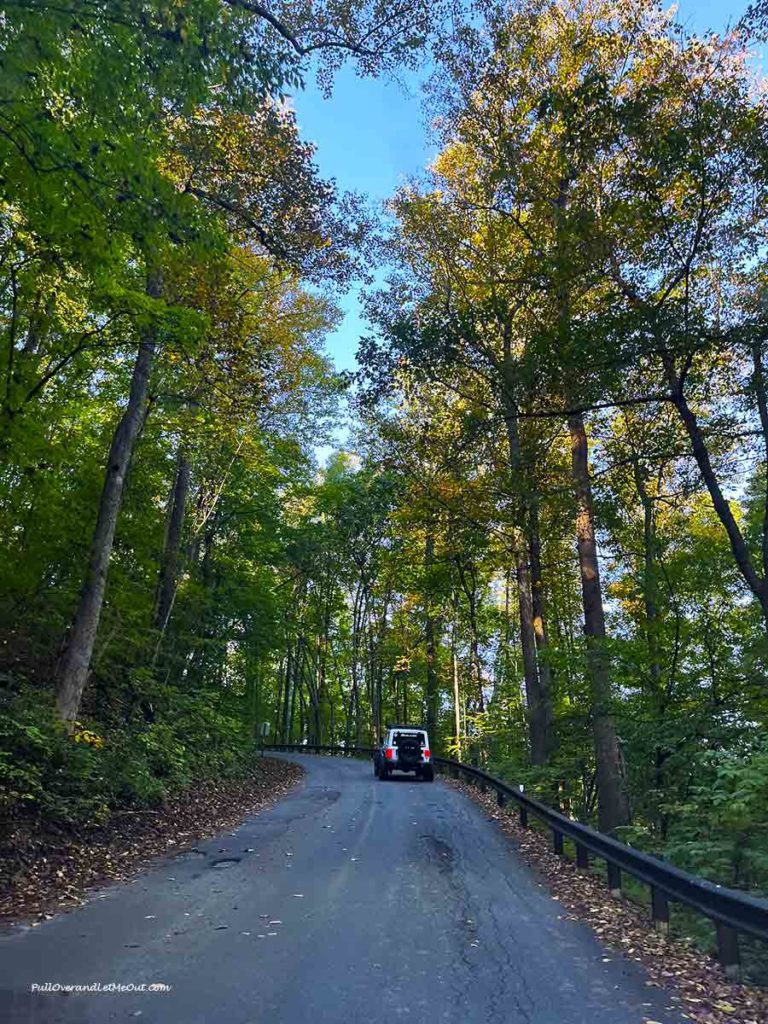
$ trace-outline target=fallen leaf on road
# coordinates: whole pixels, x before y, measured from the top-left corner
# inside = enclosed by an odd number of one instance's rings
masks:
[[[38,832],[25,820],[9,822],[0,859],[0,920],[7,922],[42,917],[62,908],[77,905],[85,898],[108,899],[111,893],[93,891],[110,880],[133,884],[131,876],[159,855],[165,855],[170,845],[187,850],[199,839],[237,826],[247,814],[258,812],[291,789],[303,773],[299,767],[267,758],[259,760],[246,777],[204,781],[170,795],[161,810],[117,810],[106,824],[71,831]],[[176,883],[176,876],[167,876],[169,882]]]

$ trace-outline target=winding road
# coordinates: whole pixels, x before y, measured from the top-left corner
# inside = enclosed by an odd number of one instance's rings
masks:
[[[402,777],[378,783],[368,762],[290,755],[307,770],[303,783],[275,806],[189,852],[165,859],[130,884],[111,886],[80,908],[33,928],[18,928],[0,938],[0,1020],[16,1023],[139,1021],[143,1024],[373,1024],[406,1021],[457,1024],[682,1024],[664,993],[649,986],[639,966],[605,950],[585,926],[564,919],[563,909],[515,856],[502,834],[475,803],[453,788]],[[44,982],[79,984],[167,985],[171,991],[66,994],[29,991]]]

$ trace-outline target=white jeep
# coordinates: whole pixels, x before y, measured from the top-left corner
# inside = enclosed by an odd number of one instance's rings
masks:
[[[381,739],[380,746],[374,750],[374,773],[380,781],[386,780],[393,771],[413,772],[416,776],[430,782],[434,781],[434,770],[427,732],[421,726],[405,725],[391,725]]]

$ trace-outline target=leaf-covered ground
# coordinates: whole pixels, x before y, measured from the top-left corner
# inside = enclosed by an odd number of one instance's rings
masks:
[[[200,839],[236,825],[246,816],[263,810],[293,787],[304,773],[300,766],[269,758],[257,759],[251,773],[245,777],[200,782],[173,795],[161,808],[115,812],[106,826],[59,833],[33,833],[22,823],[12,823],[0,847],[0,923],[6,924],[23,919],[41,920],[60,910],[80,904],[89,891],[105,883],[129,879],[154,858],[170,851],[180,851]]]
[[[594,874],[579,871],[573,862],[555,855],[550,848],[548,834],[521,826],[512,808],[499,809],[494,793],[483,793],[468,783],[446,779],[447,784],[460,788],[480,805],[513,843],[526,862],[533,867],[553,896],[563,906],[565,918],[583,921],[589,925],[604,945],[618,954],[642,964],[648,975],[648,985],[667,989],[684,1017],[698,1024],[764,1024],[768,1019],[768,991],[728,981],[717,961],[683,941],[657,934],[645,909],[626,900],[620,901],[612,897],[602,880]],[[656,1024],[649,1016],[642,1024]]]

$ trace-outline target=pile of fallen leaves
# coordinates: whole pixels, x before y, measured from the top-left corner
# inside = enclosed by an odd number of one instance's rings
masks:
[[[587,923],[604,945],[641,964],[648,974],[647,985],[667,990],[684,1018],[702,1024],[764,1024],[768,1019],[768,992],[729,981],[717,961],[682,940],[663,936],[655,931],[647,911],[627,901],[613,898],[603,881],[594,874],[578,870],[573,862],[557,856],[550,848],[549,834],[521,826],[512,806],[505,810],[497,807],[495,793],[482,793],[469,783],[447,779],[446,783],[462,790],[480,805],[513,843],[526,862],[533,867],[553,896],[566,910],[565,918]],[[644,1024],[656,1024],[647,1018]]]
[[[30,830],[20,823],[12,828],[0,851],[0,922],[47,918],[55,911],[80,904],[88,891],[107,882],[125,881],[156,856],[183,849],[198,840],[235,826],[246,816],[264,809],[294,786],[304,772],[299,766],[275,759],[257,759],[245,777],[201,781],[169,797],[161,808],[116,810],[106,825],[55,834]]]

